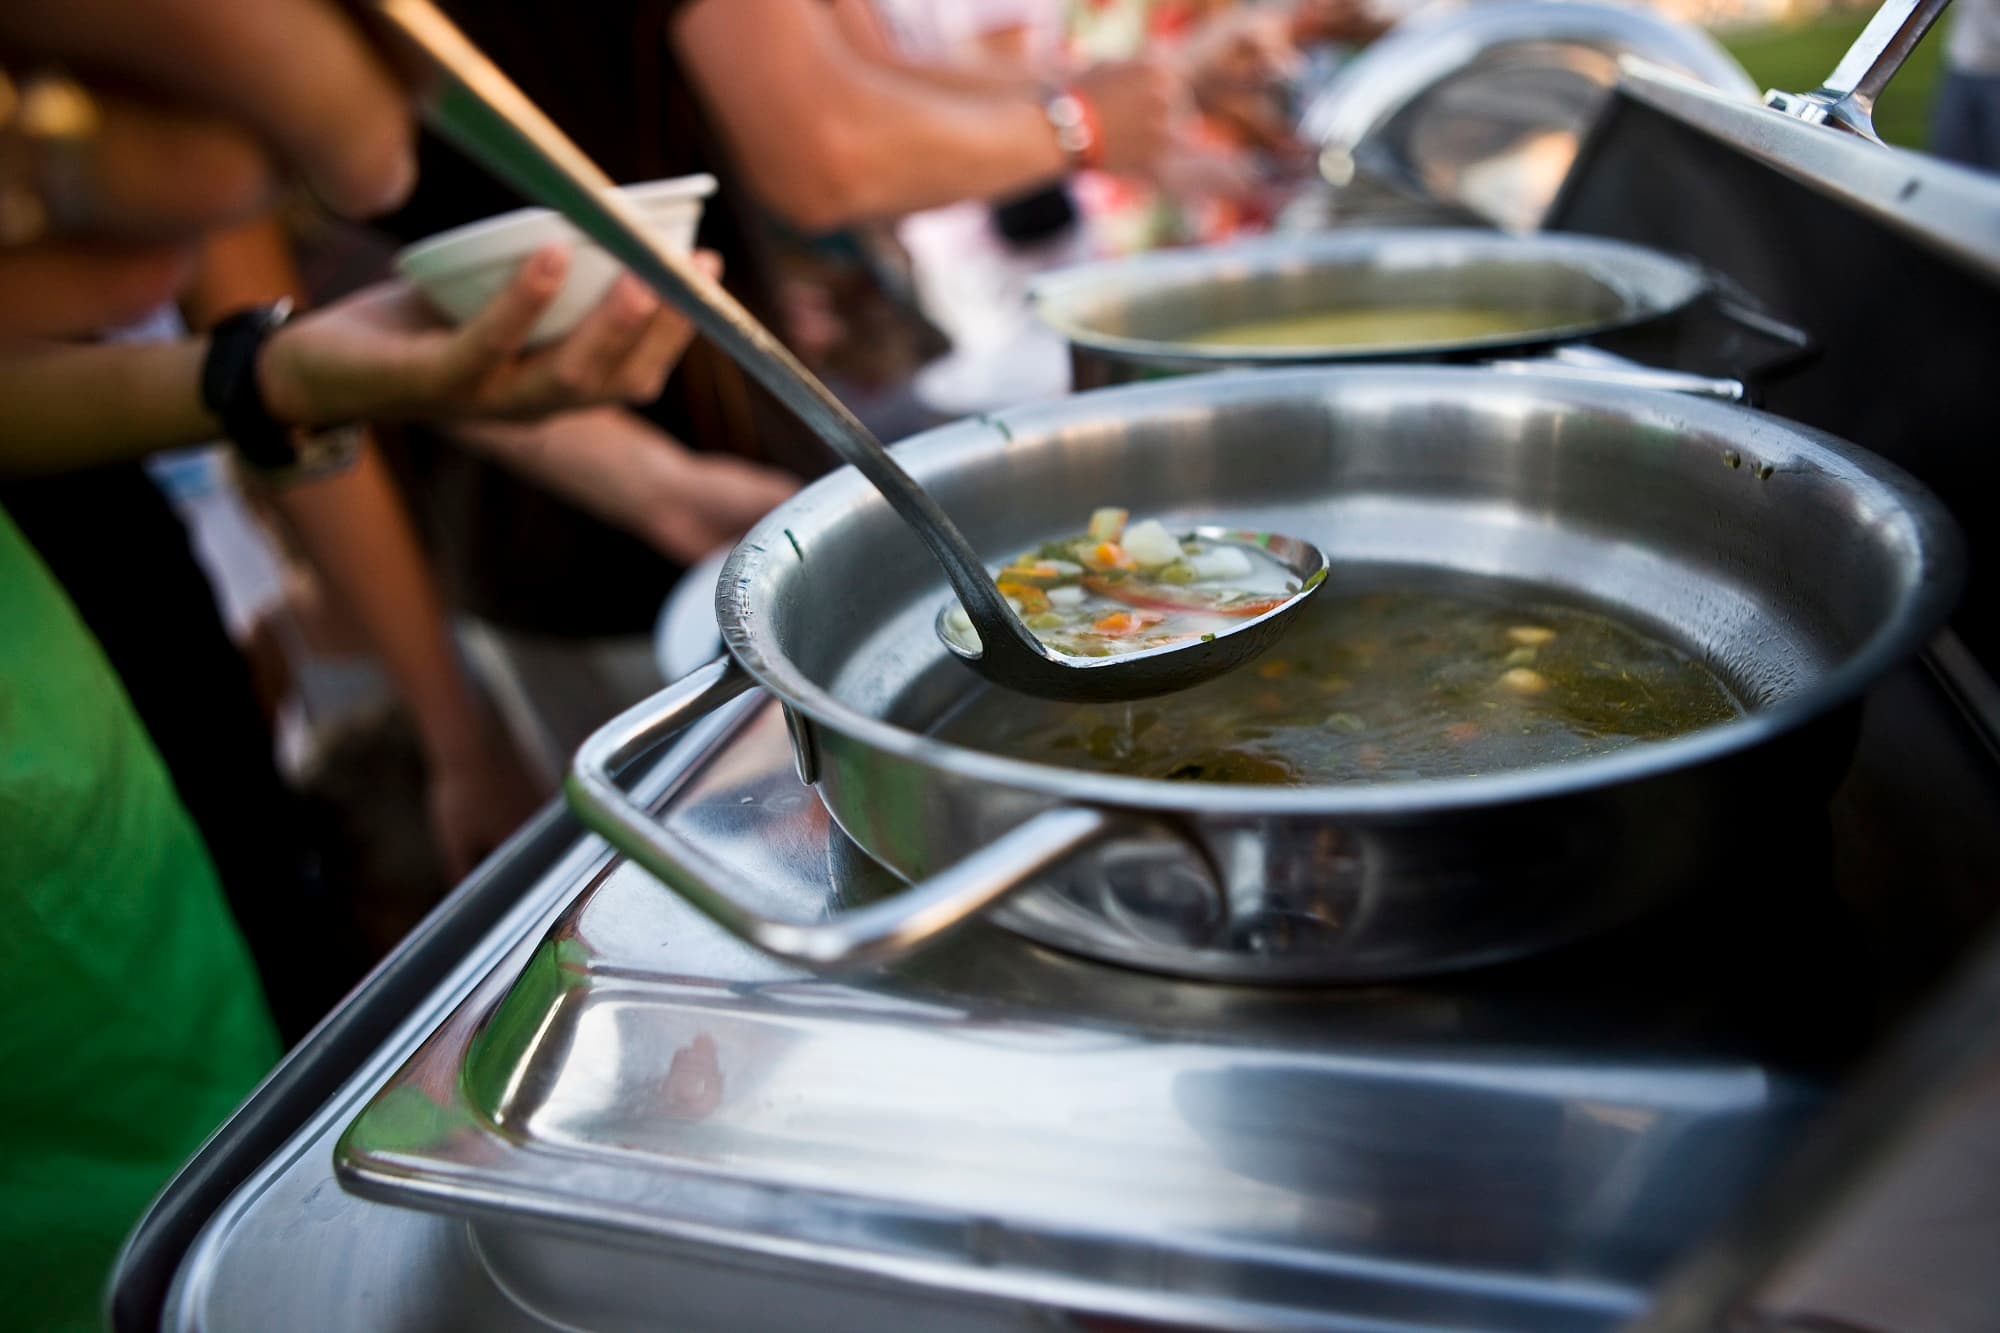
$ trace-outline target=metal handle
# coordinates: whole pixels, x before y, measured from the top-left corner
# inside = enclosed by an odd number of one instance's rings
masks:
[[[1524,358],[1486,362],[1488,369],[1509,374],[1528,374],[1588,383],[1683,393],[1741,403],[1748,393],[1744,381],[1652,367],[1593,348],[1564,347],[1544,358]]]
[[[1872,118],[1877,99],[1946,7],[1950,0],[1887,0],[1822,85],[1812,92],[1795,94],[1775,90],[1767,94],[1766,104],[1810,123],[1831,124],[1880,143]]]
[[[745,692],[755,681],[727,655],[703,667],[605,724],[580,748],[565,784],[565,795],[581,821],[723,928],[770,954],[822,971],[877,964],[914,952],[1026,884],[1032,877],[1117,830],[1125,822],[1110,813],[1085,807],[1061,807],[1037,815],[938,874],[886,900],[810,923],[774,919],[757,912],[727,890],[734,873],[672,830],[656,821],[613,781],[612,773]]]
[[[864,424],[767,329],[723,288],[661,243],[603,172],[428,0],[374,0],[377,14],[441,72],[445,83],[426,113],[431,126],[529,199],[554,209],[659,292],[871,482],[926,542],[981,634],[985,652],[1044,664],[1047,652],[1013,614],[969,542],[931,496],[894,460]]]

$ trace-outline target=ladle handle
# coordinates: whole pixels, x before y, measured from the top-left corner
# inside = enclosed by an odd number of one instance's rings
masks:
[[[606,175],[429,0],[374,0],[379,17],[432,64],[444,80],[426,115],[433,128],[529,199],[555,210],[659,292],[871,482],[924,539],[985,637],[996,626],[1010,626],[1023,647],[1039,655],[1039,648],[1011,614],[984,566],[955,524],[845,405],[762,324],[718,284],[662,244]]]
[[[612,778],[613,773],[753,687],[753,679],[726,655],[607,722],[581,746],[565,784],[566,799],[585,824],[720,926],[767,953],[821,972],[877,964],[910,954],[1020,888],[1077,851],[1118,831],[1127,822],[1108,812],[1087,807],[1064,806],[1040,813],[934,876],[884,900],[813,922],[786,921],[762,914],[727,889],[738,876],[640,807]]]

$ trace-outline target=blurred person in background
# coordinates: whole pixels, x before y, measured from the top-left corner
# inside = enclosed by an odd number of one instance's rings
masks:
[[[1,1053],[11,1073],[0,1124],[0,1213],[16,1299],[26,1299],[33,1327],[83,1325],[112,1249],[150,1192],[276,1056],[276,1037],[240,940],[221,906],[212,861],[95,642],[19,529],[0,513],[0,716],[7,759],[0,767],[0,891],[9,899]],[[391,283],[286,323],[261,310],[206,337],[137,342],[10,344],[0,355],[0,471],[21,476],[116,464],[158,450],[227,434],[256,469],[273,469],[280,436],[303,453],[340,448],[360,471],[315,481],[288,467],[268,484],[334,488],[291,496],[292,510],[371,603],[360,612],[394,620],[412,589],[366,586],[382,574],[407,580],[394,535],[365,525],[380,518],[381,478],[354,451],[323,436],[357,421],[454,415],[511,417],[654,395],[691,329],[628,278],[565,340],[536,352],[521,351],[529,329],[560,285],[565,257],[551,250],[533,257],[488,308],[457,331],[438,326],[411,290]],[[149,563],[174,553],[148,536],[111,531],[87,508],[73,516],[127,568],[126,602],[156,589]],[[208,623],[163,624],[149,655],[189,653],[230,682],[208,604]],[[262,817],[255,774],[242,774],[240,819]],[[186,705],[242,702],[180,676],[197,694]],[[441,653],[441,635],[418,624],[417,656]],[[97,609],[116,623],[130,620],[100,588]],[[131,658],[141,678],[156,672],[144,651]],[[236,281],[268,280],[237,266]],[[353,499],[356,515],[330,512]]]
[[[1949,14],[1942,75],[1932,109],[1931,150],[1942,158],[1989,170],[2000,170],[2000,0],[1957,0]]]
[[[1084,165],[1152,177],[1172,160],[1179,86],[1171,70],[1146,60],[1082,68],[1057,89],[1017,74],[1001,80],[899,63],[860,47],[850,17],[825,0],[653,0],[559,12],[525,0],[447,5],[473,38],[616,180],[632,182],[709,170],[723,182],[704,214],[700,241],[724,255],[726,282],[759,317],[796,340],[772,265],[772,223],[807,237],[955,200],[1003,197],[1060,179]],[[739,533],[805,479],[830,467],[827,452],[720,354],[698,342],[662,399],[638,411],[604,410],[524,426],[453,428],[454,442],[414,431],[400,465],[470,644],[526,749],[552,782],[582,738],[612,714],[661,685],[648,632],[684,568]],[[398,240],[411,240],[515,206],[519,200],[441,142],[425,138],[417,196],[388,223]],[[1062,89],[1091,108],[1091,127],[1067,134],[1051,117]],[[794,300],[790,308],[841,337],[840,311]]]
[[[1260,231],[1310,174],[1311,155],[1293,136],[1291,94],[1306,48],[1368,40],[1383,26],[1348,0],[1304,0],[1297,4],[1074,3],[1058,0],[839,0],[842,16],[872,12],[879,34],[869,34],[865,20],[851,20],[859,46],[934,70],[951,67],[990,86],[1048,87],[1090,59],[1143,56],[1176,72],[1181,91],[1174,108],[1173,152],[1150,180],[1087,172],[1002,201],[962,203],[910,215],[898,224],[923,312],[948,333],[954,348],[918,375],[917,396],[933,418],[950,418],[1062,394],[1069,386],[1068,346],[1035,318],[1028,295],[1035,275],[1105,255]]]
[[[1178,191],[1138,189],[1128,182],[1094,181],[1085,201],[1105,249],[1119,253],[1192,243],[1213,243],[1264,230],[1312,166],[1309,151],[1295,139],[1289,95],[1305,48],[1331,44],[1354,45],[1371,40],[1388,26],[1361,0],[1086,0],[1071,5],[1065,40],[1074,58],[1116,59],[1136,50],[1160,52],[1180,69],[1202,114],[1191,134],[1214,154],[1247,153],[1259,169],[1251,182],[1237,189],[1195,187]]]
[[[247,664],[221,614],[217,594],[172,506],[144,463],[131,461],[0,482],[0,499],[102,645],[196,824],[254,958],[282,1038],[294,1042],[359,979],[380,952],[355,929],[354,903],[368,889],[339,868],[369,864],[368,849],[350,849],[321,835],[278,771],[268,689],[272,659]],[[223,471],[223,502],[243,477],[252,502],[270,511],[303,556],[331,612],[356,625],[360,642],[385,666],[421,742],[424,777],[415,795],[435,849],[429,895],[460,878],[535,808],[536,792],[460,666],[427,564],[365,428],[357,427],[348,467],[275,481],[244,468]],[[147,327],[122,336],[160,341],[184,336],[181,317],[204,332],[235,312],[302,295],[283,231],[269,219],[217,233],[203,244],[180,308],[163,307]],[[34,385],[18,383],[0,415],[33,414],[37,426],[55,420],[59,409],[37,405]],[[239,502],[239,527],[255,535]],[[230,552],[238,563],[259,551]]]
[[[203,0],[10,0],[0,11],[0,333],[87,334],[137,320],[173,297],[190,271],[203,233],[266,212],[294,176],[337,213],[365,216],[395,206],[415,181],[413,98],[385,53],[335,0],[262,0],[255,6],[216,6]]]
[[[118,1240],[146,1199],[268,1067],[277,1047],[254,975],[224,908],[208,856],[134,710],[77,612],[4,512],[0,512],[0,892],[7,906],[0,1054],[10,1073],[0,1100],[0,1262],[16,1320],[36,1329],[96,1327],[99,1286]],[[328,202],[357,213],[392,204],[410,185],[410,102],[389,66],[341,8],[318,0],[275,0],[245,9],[181,0],[18,0],[0,12],[0,66],[22,95],[0,109],[0,333],[81,336],[142,315],[178,290],[208,229],[261,210],[295,167]],[[367,418],[548,411],[595,399],[651,395],[687,331],[632,300],[553,352],[519,355],[520,340],[559,282],[562,259],[543,255],[483,317],[457,332],[438,328],[407,291],[381,289],[274,329],[266,318],[201,339],[172,338],[147,344],[8,344],[0,350],[0,461],[21,475],[117,463],[166,445],[208,439],[251,422],[255,396],[291,452],[305,431]],[[221,415],[204,403],[202,372],[221,341],[231,346]],[[82,84],[21,74],[31,62],[59,63]],[[604,369],[579,389],[573,357]]]

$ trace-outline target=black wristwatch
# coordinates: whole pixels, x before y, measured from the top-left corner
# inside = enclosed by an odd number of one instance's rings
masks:
[[[292,304],[288,299],[243,310],[224,318],[213,328],[201,375],[201,395],[204,405],[220,420],[224,434],[248,465],[269,480],[283,480],[335,470],[350,461],[358,451],[359,428],[350,426],[312,433],[274,418],[264,399],[257,373],[258,358],[267,340],[290,319]]]

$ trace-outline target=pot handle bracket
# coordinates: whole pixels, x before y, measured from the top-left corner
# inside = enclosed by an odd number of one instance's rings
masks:
[[[727,888],[736,876],[688,839],[659,822],[616,783],[612,775],[753,687],[756,682],[731,658],[724,655],[611,720],[585,740],[564,783],[566,799],[583,823],[723,928],[769,954],[821,972],[878,965],[914,952],[1023,886],[1079,850],[1127,830],[1132,819],[1091,807],[1065,806],[1042,812],[930,878],[886,899],[808,923],[763,915]]]
[[[1828,125],[1881,144],[1872,119],[1878,98],[1947,6],[1949,0],[1886,0],[1819,89],[1801,93],[1773,90],[1767,93],[1764,104],[1808,123]]]

